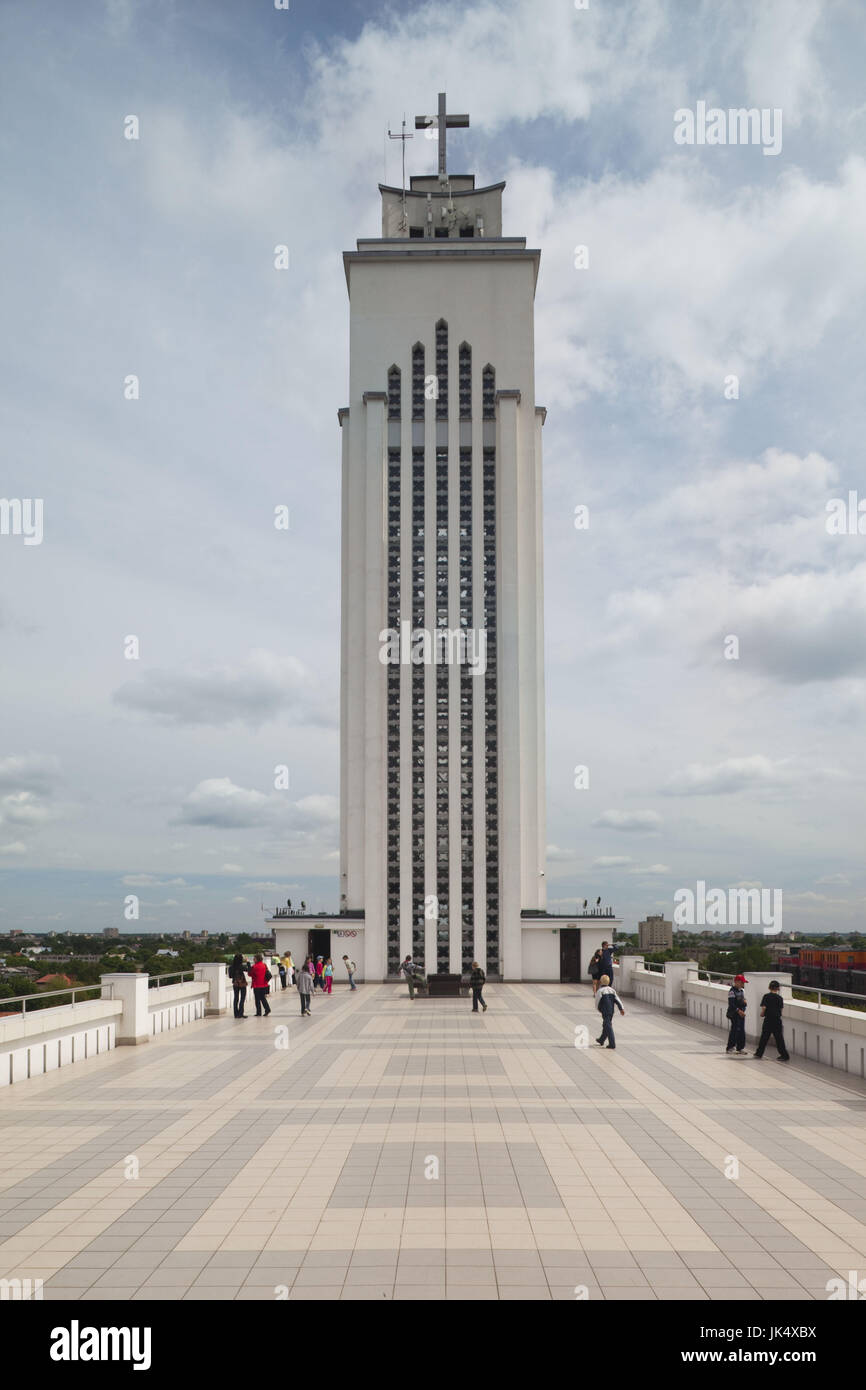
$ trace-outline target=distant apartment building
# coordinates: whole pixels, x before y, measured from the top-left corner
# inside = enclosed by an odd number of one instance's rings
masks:
[[[673,926],[672,921],[666,921],[662,914],[657,915],[648,915],[647,920],[638,923],[639,949],[656,951],[673,948]]]
[[[120,933],[119,929],[115,927],[108,927],[103,930],[103,936],[109,938],[115,938],[119,937]]]

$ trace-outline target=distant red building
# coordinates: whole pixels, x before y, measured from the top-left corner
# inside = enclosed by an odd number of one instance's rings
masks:
[[[866,970],[866,950],[859,950],[848,948],[814,948],[810,947],[799,950],[798,960],[801,965],[819,969],[850,970]]]

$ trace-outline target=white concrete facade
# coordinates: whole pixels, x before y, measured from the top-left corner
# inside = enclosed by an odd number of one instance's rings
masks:
[[[545,836],[541,438],[544,412],[536,408],[534,378],[534,296],[540,255],[519,238],[500,237],[502,184],[476,191],[470,176],[460,176],[450,193],[434,179],[413,179],[408,222],[401,223],[401,191],[383,188],[383,239],[362,241],[344,257],[350,302],[350,405],[339,412],[342,435],[341,909],[363,913],[365,968],[368,979],[385,980],[410,951],[428,973],[466,971],[476,958],[490,974],[514,981],[537,969],[534,936],[525,942],[521,911],[545,909]],[[405,623],[408,631],[462,630],[487,637],[487,674],[469,675],[461,665],[403,662],[391,673],[381,659],[382,633]],[[544,978],[559,979],[559,958],[544,965]],[[424,233],[424,209],[433,211],[428,234]]]

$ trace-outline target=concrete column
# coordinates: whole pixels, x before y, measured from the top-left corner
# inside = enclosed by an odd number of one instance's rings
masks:
[[[521,821],[521,788],[529,770],[521,765],[521,696],[520,625],[521,597],[518,581],[521,573],[519,543],[521,528],[519,484],[518,389],[496,391],[496,479],[498,634],[497,646],[498,678],[499,800],[500,953],[502,978],[512,982],[522,980],[522,935],[521,931],[522,845],[528,828]],[[531,761],[536,753],[534,742],[527,755]]]
[[[635,970],[644,967],[645,957],[641,955],[624,954],[620,958],[620,962],[617,992],[621,995],[634,995],[633,976]]]
[[[760,1000],[769,991],[769,980],[777,980],[781,987],[780,991],[786,998],[790,998],[791,974],[775,971],[767,971],[761,972],[749,971],[744,989],[747,1004],[745,1025],[747,1039],[758,1040],[762,1025],[760,1010]]]
[[[123,1011],[116,1021],[115,1045],[135,1045],[148,1042],[150,1038],[148,1010],[149,994],[149,975],[140,973],[101,974],[102,997],[122,1001]]]
[[[385,668],[379,659],[379,634],[385,627],[386,613],[384,583],[386,516],[385,508],[387,436],[387,393],[369,390],[363,394],[365,433],[365,549],[362,593],[363,599],[364,742],[361,746],[364,766],[363,806],[364,828],[364,899],[368,977],[382,981],[387,977],[386,874],[386,732]]]
[[[205,1017],[223,1015],[227,1010],[227,984],[228,980],[225,962],[217,962],[213,963],[194,963],[194,977],[196,981],[206,982],[209,986],[209,993],[205,1006]],[[274,974],[274,966],[270,967]]]
[[[667,961],[665,965],[665,983],[664,1006],[665,1011],[671,1013],[684,1013],[686,1009],[686,1003],[683,994],[683,986],[691,974],[697,971],[698,963],[694,961],[677,962]]]

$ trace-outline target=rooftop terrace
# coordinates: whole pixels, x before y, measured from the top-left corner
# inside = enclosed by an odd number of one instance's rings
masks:
[[[300,1019],[296,991],[277,992],[271,1019],[205,1018],[137,1047],[120,1047],[0,1092],[0,1278],[43,1278],[45,1299],[274,1300],[277,1291],[294,1299],[569,1299],[677,1300],[827,1299],[826,1280],[862,1268],[866,1254],[866,1082],[797,1057],[787,1066],[726,1056],[718,1030],[626,998],[616,1059],[593,1044],[598,1025],[587,985],[490,985],[488,1014],[473,1015],[466,1000],[409,1000],[404,986],[366,985],[351,995],[341,982],[332,998],[314,997],[312,1019]],[[575,1027],[588,1027],[590,1047],[575,1046]]]

